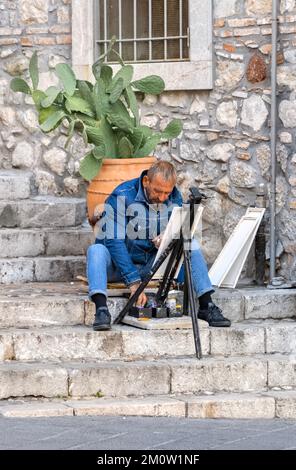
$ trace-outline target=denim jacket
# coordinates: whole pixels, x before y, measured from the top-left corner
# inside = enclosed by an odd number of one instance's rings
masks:
[[[182,206],[182,201],[181,194],[175,186],[167,201],[160,206],[156,206],[148,203],[142,183],[143,176],[148,172],[145,170],[140,177],[125,182],[116,187],[106,201],[104,211],[100,220],[97,225],[97,234],[96,243],[104,244],[109,251],[113,262],[118,269],[126,285],[142,280],[136,265],[146,265],[149,260],[156,255],[157,251],[152,241],[156,236],[163,232],[170,216],[174,206]]]

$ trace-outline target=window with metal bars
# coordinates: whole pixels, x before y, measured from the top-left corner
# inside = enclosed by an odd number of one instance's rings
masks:
[[[97,57],[105,52],[112,35],[117,37],[116,49],[125,62],[135,63],[185,61],[189,61],[189,32],[188,9],[188,0],[96,0],[94,16],[95,32],[95,51]],[[108,62],[116,61],[116,57],[109,54]]]
[[[166,90],[201,90],[212,89],[213,85],[212,23],[212,0],[92,0],[72,0],[72,64],[77,77],[84,79],[93,80],[92,65],[105,50],[112,35],[117,36],[117,50],[121,55],[126,63],[132,63],[134,71],[133,79],[137,80],[146,75],[160,75],[166,83]],[[109,56],[115,73],[118,68],[118,63],[115,57]]]

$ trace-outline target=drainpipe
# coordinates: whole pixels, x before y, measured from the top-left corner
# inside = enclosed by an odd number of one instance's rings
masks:
[[[276,269],[276,191],[276,169],[277,165],[276,150],[277,128],[276,124],[277,118],[277,98],[276,94],[277,84],[276,80],[277,68],[277,24],[278,20],[277,15],[277,8],[278,0],[272,0],[272,46],[271,69],[271,177],[270,200],[270,284],[272,284],[275,277]]]

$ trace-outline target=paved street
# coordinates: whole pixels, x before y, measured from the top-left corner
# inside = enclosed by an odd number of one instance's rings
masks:
[[[56,418],[0,418],[0,449],[12,450],[17,449],[26,450],[30,449],[39,450],[53,449],[58,450],[193,450],[282,450],[296,450],[296,421],[282,420],[206,420],[167,418],[117,417],[58,417]]]

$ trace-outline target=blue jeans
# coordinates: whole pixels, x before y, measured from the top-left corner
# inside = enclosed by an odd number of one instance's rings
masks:
[[[89,285],[89,297],[95,294],[100,293],[107,296],[107,282],[122,282],[122,279],[118,270],[112,261],[111,256],[107,248],[101,244],[93,244],[88,248],[87,257],[87,273]],[[192,276],[194,288],[197,295],[199,297],[207,292],[214,292],[210,279],[209,279],[207,266],[197,241],[193,238],[192,243],[191,261],[192,271]],[[146,265],[136,265],[137,268],[142,279],[150,270],[154,260],[154,256],[153,255]],[[182,266],[177,280],[181,283],[184,279],[184,270]]]

